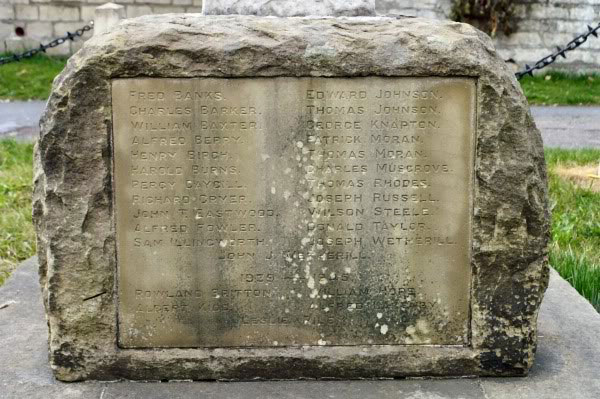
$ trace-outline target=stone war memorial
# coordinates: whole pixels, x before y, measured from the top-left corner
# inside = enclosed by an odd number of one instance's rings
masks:
[[[336,379],[526,375],[535,358],[537,313],[547,284],[548,203],[542,142],[516,79],[495,51],[488,36],[465,24],[416,18],[371,16],[367,1],[331,13],[336,16],[263,16],[259,5],[244,12],[257,15],[222,15],[223,2],[207,2],[204,14],[170,14],[129,19],[86,42],[55,81],[41,124],[41,136],[36,148],[34,210],[43,297],[48,322],[50,365],[58,380],[114,379],[165,380]],[[285,15],[306,15],[295,9]]]

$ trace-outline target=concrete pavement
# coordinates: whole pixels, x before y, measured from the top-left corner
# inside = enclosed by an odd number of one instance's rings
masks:
[[[574,148],[600,148],[600,107],[550,106],[532,106],[531,111],[537,125],[541,131],[545,147]],[[14,138],[20,140],[34,140],[39,134],[38,120],[45,106],[45,101],[29,101],[27,102],[0,102],[0,139],[7,138]]]
[[[600,148],[600,107],[554,106],[535,106],[530,109],[538,127],[542,133],[545,147],[555,147],[572,149],[577,148]]]
[[[45,106],[46,101],[32,101],[6,102],[0,101],[0,139],[11,138],[19,140],[33,141],[39,134],[39,119]]]
[[[144,399],[162,398],[247,399],[441,399],[449,398],[478,399],[600,399],[600,382],[598,366],[600,359],[600,314],[565,281],[552,271],[550,285],[543,302],[538,322],[539,345],[535,363],[528,377],[514,378],[426,379],[347,381],[282,381],[224,382],[134,382],[130,381],[66,383],[55,381],[47,362],[47,332],[38,280],[36,258],[31,258],[19,267],[0,290],[0,397],[4,399],[90,398],[111,399],[119,398]]]

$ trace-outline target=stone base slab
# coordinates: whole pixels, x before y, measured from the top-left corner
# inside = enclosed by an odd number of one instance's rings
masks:
[[[37,260],[32,258],[22,264],[0,290],[0,358],[2,362],[0,377],[0,397],[5,398],[101,398],[105,399],[124,398],[245,398],[313,398],[352,399],[423,398],[540,399],[553,398],[590,399],[600,397],[600,382],[597,365],[600,360],[600,314],[565,281],[552,271],[549,287],[543,301],[538,321],[538,349],[535,363],[528,377],[514,378],[369,380],[357,381],[277,381],[233,382],[103,382],[63,383],[54,379],[47,360],[47,331],[37,274]]]

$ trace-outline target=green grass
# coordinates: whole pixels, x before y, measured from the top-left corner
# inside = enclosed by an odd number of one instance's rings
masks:
[[[32,58],[7,64],[0,66],[0,99],[19,100],[23,100],[36,99],[43,100],[47,99],[50,93],[51,85],[54,78],[65,67],[66,59],[61,57],[50,57],[39,55]],[[8,55],[6,54],[0,54],[0,57]]]
[[[33,255],[35,250],[35,239],[31,215],[32,169],[32,162],[33,144],[18,143],[13,140],[0,140],[0,286],[18,263]]]
[[[556,148],[546,148],[545,153],[546,163],[550,169],[560,165],[585,165],[600,163],[600,150],[596,149],[589,149],[567,150]]]
[[[600,150],[594,149],[574,150],[546,149],[546,157],[549,168],[549,191],[552,209],[552,241],[550,251],[550,264],[586,298],[600,311],[600,193],[585,188],[579,187],[570,182],[560,178],[554,171],[556,166],[597,165],[600,161]]]
[[[521,86],[530,104],[543,105],[596,105],[600,104],[600,74],[579,75],[556,72],[550,72],[546,73],[538,73],[533,77],[527,76],[523,77],[520,81]]]

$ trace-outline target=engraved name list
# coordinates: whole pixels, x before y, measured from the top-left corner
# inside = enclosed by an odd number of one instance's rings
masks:
[[[280,78],[196,79],[116,79],[112,84],[115,214],[117,242],[119,300],[119,345],[128,348],[169,347],[244,347],[306,345],[412,345],[416,344],[467,345],[469,338],[470,241],[473,148],[475,117],[475,81],[463,78]]]

